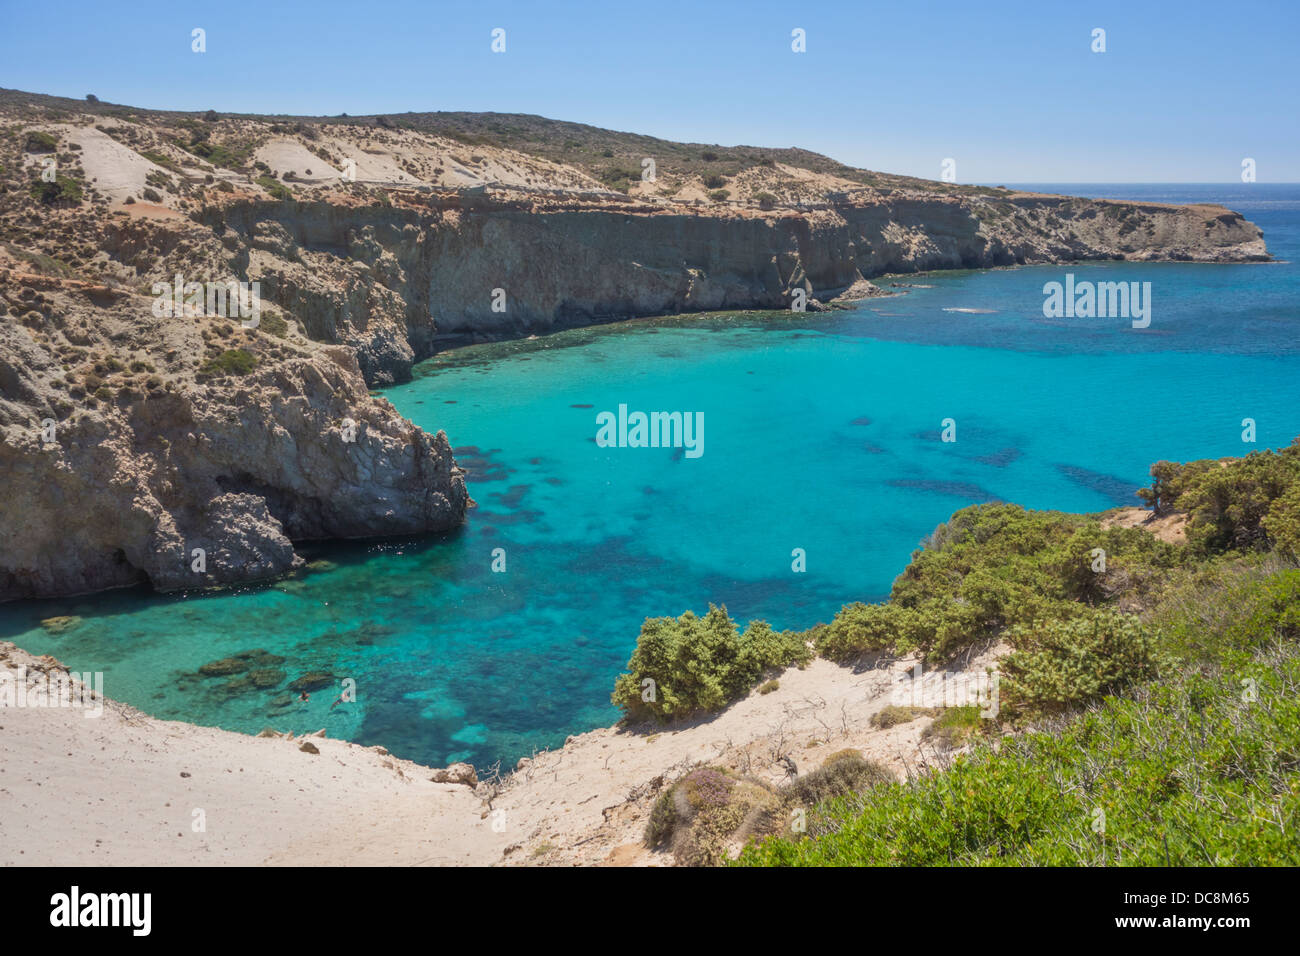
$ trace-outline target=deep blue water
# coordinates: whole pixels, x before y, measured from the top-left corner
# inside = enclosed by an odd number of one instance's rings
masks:
[[[994,499],[1077,512],[1131,504],[1151,461],[1242,454],[1241,420],[1256,419],[1259,447],[1284,445],[1300,433],[1300,186],[1099,186],[1055,184],[1038,190],[1170,202],[1222,202],[1260,225],[1278,263],[1246,265],[1090,264],[907,276],[894,281],[929,286],[827,315],[753,314],[646,320],[446,353],[420,367],[415,381],[384,393],[419,426],[447,431],[479,505],[462,531],[439,539],[317,548],[310,572],[274,584],[221,594],[160,596],[131,591],[80,599],[0,605],[0,633],[36,653],[53,653],[77,670],[104,670],[106,693],[159,716],[240,729],[319,729],[431,764],[506,761],[617,718],[607,696],[645,618],[725,603],[736,618],[764,617],[777,627],[804,627],[829,618],[845,601],[883,597],[920,539],[958,507]],[[1144,331],[1121,319],[1044,319],[1042,286],[1069,273],[1081,279],[1152,282],[1152,322]],[[336,692],[324,689],[300,704],[280,686],[260,689],[193,674],[204,662],[258,648],[284,656],[285,682],[313,670],[358,680],[358,703],[329,710]],[[597,447],[596,414],[622,404],[631,410],[703,412],[704,454],[694,459],[674,449]],[[40,619],[68,613],[83,620],[59,635],[40,627]],[[790,570],[794,548],[807,552],[807,573]],[[938,440],[946,418],[956,420],[957,442]],[[505,550],[505,573],[490,569],[497,547]]]

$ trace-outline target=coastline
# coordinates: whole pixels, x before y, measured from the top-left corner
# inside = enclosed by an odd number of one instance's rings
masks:
[[[155,718],[108,698],[98,718],[68,707],[0,708],[0,865],[673,865],[671,854],[646,849],[640,841],[651,806],[662,789],[696,763],[725,766],[774,784],[786,778],[774,755],[789,752],[805,773],[839,750],[854,747],[902,778],[945,763],[948,758],[922,737],[930,716],[880,730],[870,725],[871,716],[890,704],[915,663],[907,658],[854,669],[822,659],[780,673],[776,692],[750,694],[715,715],[660,728],[612,726],[570,737],[562,748],[526,758],[497,786],[433,782],[437,770],[391,756],[386,750],[318,736],[254,736]],[[0,643],[0,668],[53,675],[66,670],[51,657],[38,658],[8,643]],[[1006,649],[997,646],[968,662],[964,673],[979,673]],[[927,671],[928,681],[961,671]],[[58,787],[59,799],[47,799],[45,787]]]

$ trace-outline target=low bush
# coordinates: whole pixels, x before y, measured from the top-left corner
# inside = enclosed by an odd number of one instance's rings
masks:
[[[1117,690],[1128,684],[1153,678],[1172,664],[1160,648],[1157,633],[1137,617],[1106,609],[1093,611],[1074,619],[1042,621],[1015,627],[1006,635],[1014,650],[1001,663],[1001,701],[1005,713],[1036,716],[1059,713]]]
[[[877,729],[883,730],[914,721],[923,716],[932,716],[937,713],[936,709],[926,707],[889,705],[871,716],[870,725]]]
[[[52,135],[43,131],[34,130],[26,132],[23,149],[26,153],[47,153],[56,151],[58,146],[58,140]]]
[[[978,705],[964,705],[942,709],[934,721],[922,732],[922,739],[929,741],[940,750],[952,750],[964,745],[974,738],[996,726],[993,720],[984,717]]]
[[[269,175],[261,175],[256,178],[255,182],[269,193],[274,199],[283,200],[291,199],[293,195],[292,190],[282,184]]]
[[[1070,722],[1043,732],[1005,739],[954,759],[949,768],[902,783],[874,786],[867,796],[847,796],[825,803],[809,814],[807,839],[784,835],[749,844],[740,856],[739,865],[861,866],[865,865],[1160,866],[1300,865],[1300,842],[1293,837],[1300,822],[1300,650],[1294,642],[1258,652],[1239,668],[1173,676],[1167,684],[1136,687],[1127,698],[1109,698]],[[1243,694],[1243,679],[1254,683],[1254,695]]]
[[[691,770],[661,795],[653,805],[644,840],[650,849],[670,846],[677,863],[688,866],[715,866],[726,862],[729,850],[749,835],[758,821],[770,818],[780,802],[772,790],[758,781],[738,777],[728,769],[704,766]]]
[[[200,368],[199,374],[205,376],[242,376],[250,373],[256,366],[257,360],[254,355],[243,349],[233,349],[224,351],[207,362]]]
[[[835,753],[826,758],[821,766],[786,785],[782,792],[786,806],[810,808],[835,798],[855,793],[862,793],[875,786],[894,782],[894,775],[879,764],[868,760],[857,750],[847,749]]]
[[[751,621],[742,633],[723,607],[712,606],[703,618],[689,611],[678,618],[650,618],[644,622],[636,647],[627,665],[628,672],[618,677],[611,699],[632,720],[653,716],[661,720],[676,719],[698,713],[715,711],[748,693],[766,670],[807,663],[813,654],[800,633],[775,631],[762,621]]]
[[[1151,469],[1153,485],[1138,494],[1159,513],[1174,511],[1188,513],[1187,541],[1190,548],[1203,558],[1228,551],[1266,550],[1279,546],[1295,555],[1300,541],[1300,438],[1284,449],[1253,452],[1243,458],[1196,461],[1184,464],[1166,461],[1156,462]]]
[[[48,182],[38,179],[31,183],[29,191],[32,197],[45,205],[59,206],[80,203],[83,198],[83,189],[77,180],[61,175],[56,175],[55,180]]]

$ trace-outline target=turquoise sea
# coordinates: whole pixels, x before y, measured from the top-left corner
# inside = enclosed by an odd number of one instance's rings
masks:
[[[1256,184],[1194,186],[1039,184],[1041,191],[1170,202],[1221,202],[1260,225],[1278,264],[1085,264],[906,276],[892,281],[927,286],[830,314],[735,314],[642,320],[445,353],[419,367],[414,381],[384,394],[424,429],[447,431],[478,503],[462,531],[441,538],[313,547],[313,570],[269,585],[218,594],[156,595],[130,590],[87,598],[0,605],[0,635],[34,652],[54,654],[75,670],[104,670],[106,693],[155,715],[245,731],[318,729],[436,766],[457,760],[502,764],[617,718],[607,698],[645,618],[724,603],[739,620],[760,617],[783,629],[827,620],[845,601],[882,598],[920,540],[956,508],[995,499],[1076,512],[1131,504],[1152,460],[1232,455],[1287,444],[1300,430],[1300,186]],[[1152,321],[1143,331],[1123,319],[1044,319],[1042,286],[1070,272],[1078,280],[1151,282]],[[703,455],[692,459],[675,448],[598,448],[596,414],[628,410],[703,412]],[[204,662],[259,648],[284,658],[275,687],[194,673]],[[285,685],[311,671],[357,680],[358,702],[329,709],[338,691],[326,687],[300,703]],[[80,615],[80,623],[58,635],[38,623],[54,615]],[[1257,421],[1257,445],[1242,444],[1242,419]],[[956,443],[938,440],[947,418],[956,421]],[[790,570],[796,547],[806,552],[806,573]],[[494,549],[504,549],[505,572],[493,572]]]

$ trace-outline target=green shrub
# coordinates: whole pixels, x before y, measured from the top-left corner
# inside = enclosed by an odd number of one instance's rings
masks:
[[[258,362],[254,355],[243,349],[225,350],[204,364],[199,371],[199,375],[210,376],[225,376],[229,375],[242,376],[251,372]]]
[[[67,205],[81,202],[83,198],[82,186],[74,179],[61,175],[57,175],[54,181],[48,182],[38,179],[32,182],[29,189],[31,197],[46,205]]]
[[[55,257],[42,253],[29,251],[7,243],[5,247],[9,254],[26,262],[40,274],[67,278],[73,276],[75,271],[71,265]]]
[[[1300,480],[1292,483],[1288,489],[1271,502],[1268,513],[1261,519],[1261,527],[1274,548],[1292,560],[1300,560]]]
[[[608,187],[623,192],[628,192],[632,184],[640,180],[640,173],[634,170],[612,166],[601,168],[596,171],[597,178]]]
[[[1071,620],[1051,620],[1014,627],[1006,636],[1014,650],[1001,662],[1001,684],[1002,706],[1007,712],[1032,715],[1055,714],[1110,693],[1128,684],[1153,678],[1170,663],[1160,650],[1156,633],[1135,616],[1103,608]]]
[[[892,650],[910,625],[913,613],[895,604],[864,604],[859,602],[844,606],[818,634],[816,648],[820,655],[836,661],[849,661],[867,653]]]
[[[216,166],[233,170],[240,170],[247,164],[255,148],[252,143],[233,147],[225,144],[213,143],[206,141],[211,131],[204,129],[190,131],[195,138],[192,142],[177,141],[176,145]]]
[[[774,208],[778,198],[770,192],[763,191],[755,194],[753,197],[757,202],[760,208],[764,210],[770,210]]]
[[[33,130],[27,132],[23,148],[26,153],[47,153],[57,151],[58,141],[53,135],[42,131]]]
[[[974,737],[996,726],[992,720],[984,717],[978,705],[964,705],[942,709],[937,717],[922,733],[922,739],[930,741],[943,750],[950,750],[962,746]]]
[[[1092,517],[1052,512],[1031,512],[1014,505],[986,504],[960,510],[930,536],[892,587],[891,603],[909,612],[888,619],[900,629],[895,651],[917,650],[936,662],[996,638],[1006,627],[1038,620],[1065,619],[1081,614],[1088,604],[1144,597],[1166,571],[1186,561],[1181,549],[1136,528],[1104,528]],[[1092,553],[1098,547],[1106,552],[1105,572],[1094,571]]]
[[[956,758],[948,769],[830,801],[808,815],[808,840],[772,837],[748,845],[737,863],[750,866],[979,865],[1044,866],[1223,866],[1300,865],[1300,842],[1293,837],[1300,822],[1300,694],[1300,647],[1289,643],[1258,654],[1238,669],[1173,676],[1166,685],[1139,688],[1127,699],[1112,698],[1053,732],[1010,737]],[[1242,693],[1243,678],[1257,682],[1256,700]]]
[[[636,647],[627,665],[628,671],[617,679],[611,699],[632,720],[652,716],[663,721],[716,710],[748,693],[765,670],[808,662],[812,654],[799,633],[774,631],[763,621],[753,621],[741,633],[724,608],[713,606],[703,618],[689,611],[678,618],[650,618],[644,622]],[[643,681],[653,681],[654,700],[643,700]]]
[[[1253,452],[1241,459],[1199,460],[1185,464],[1163,461],[1152,465],[1153,486],[1138,494],[1159,513],[1174,511],[1188,513],[1187,539],[1189,547],[1202,557],[1230,551],[1263,550],[1280,545],[1294,554],[1300,535],[1300,438],[1285,449]]]
[[[268,192],[273,198],[281,201],[293,198],[292,190],[282,184],[269,175],[261,175],[256,178],[255,182]]]
[[[1279,569],[1277,559],[1257,558],[1222,560],[1185,571],[1169,584],[1159,604],[1147,616],[1164,636],[1163,646],[1171,655],[1189,665],[1198,666],[1245,659],[1252,652],[1275,641],[1296,640],[1300,613],[1300,572],[1292,568]]]
[[[283,338],[287,335],[288,327],[287,321],[277,313],[264,310],[259,319],[258,329],[273,336]]]
[[[154,164],[174,172],[180,172],[182,167],[168,156],[159,152],[142,149],[137,151],[142,156]]]

